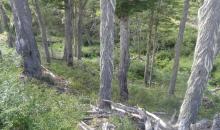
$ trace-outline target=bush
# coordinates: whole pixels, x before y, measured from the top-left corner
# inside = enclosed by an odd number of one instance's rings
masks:
[[[139,61],[132,61],[130,64],[129,72],[132,77],[137,78],[139,79],[144,77],[145,65],[143,62]]]

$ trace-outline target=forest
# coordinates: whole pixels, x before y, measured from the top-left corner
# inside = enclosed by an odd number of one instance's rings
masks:
[[[220,59],[219,55],[220,49],[220,0],[0,0],[0,126],[0,130],[220,130]]]

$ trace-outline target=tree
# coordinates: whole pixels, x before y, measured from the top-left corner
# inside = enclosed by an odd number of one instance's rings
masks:
[[[71,0],[64,0],[65,16],[65,45],[64,54],[64,58],[69,66],[73,65],[73,51],[72,47],[73,39],[73,1]]]
[[[4,29],[7,33],[7,37],[8,47],[12,48],[14,43],[13,29],[12,28],[10,25],[10,20],[6,13],[6,12],[4,8],[2,0],[0,3],[0,11],[2,19]]]
[[[184,36],[184,32],[187,20],[187,18],[189,10],[189,0],[185,0],[184,3],[184,5],[183,16],[179,26],[179,32],[175,47],[175,55],[173,67],[172,71],[172,75],[169,86],[168,94],[170,95],[174,95],[174,94],[176,83],[178,72],[179,67],[180,53],[181,44],[182,44]]]
[[[129,43],[130,39],[129,34],[130,36],[129,27],[129,15],[130,15],[136,12],[142,11],[146,8],[145,5],[151,3],[148,1],[142,1],[136,0],[132,1],[122,0],[117,0],[117,4],[116,13],[120,20],[120,55],[119,72],[118,76],[120,91],[120,95],[122,100],[128,100],[128,90],[127,79],[127,75],[129,67],[130,58],[129,53]]]
[[[46,56],[46,60],[49,64],[50,62],[50,53],[48,47],[47,35],[46,31],[46,27],[44,19],[41,12],[39,4],[39,0],[34,0],[34,2],[36,14],[38,21],[39,26],[41,31],[42,43],[42,44],[44,47],[45,52]]]
[[[16,49],[18,53],[22,56],[23,60],[24,74],[31,77],[39,77],[41,74],[41,66],[40,55],[38,49],[32,29],[32,18],[30,9],[27,0],[10,0],[10,2],[14,18],[14,20],[16,31],[16,37],[17,35],[16,42]]]
[[[119,78],[118,76],[119,81],[120,91],[120,95],[122,100],[128,100],[128,95],[127,78],[127,74],[129,67],[129,59],[130,61],[129,52],[129,34],[129,23],[128,21],[129,17],[127,16],[122,16],[120,19],[120,57],[119,74]]]
[[[78,30],[77,28],[78,32],[78,41],[77,52],[77,56],[78,60],[80,60],[82,56],[82,48],[83,40],[82,38],[83,30],[82,26],[83,22],[83,17],[84,9],[86,5],[86,2],[87,4],[88,0],[79,0],[79,6],[78,21]]]
[[[102,108],[107,110],[111,108],[111,107],[110,103],[103,101],[106,100],[111,100],[111,89],[112,85],[113,65],[113,58],[114,38],[114,20],[115,4],[115,0],[100,0],[101,12],[100,39],[100,108]]]
[[[154,18],[155,17],[154,14],[154,9],[151,9],[150,12],[150,18],[149,29],[149,33],[147,47],[147,59],[145,65],[144,77],[144,81],[145,85],[148,85],[148,82],[150,78],[149,79],[150,75],[150,62],[151,52],[152,46],[153,40],[152,42],[153,34]]]
[[[206,88],[209,76],[210,71],[212,70],[214,58],[215,58],[215,38],[217,34],[219,28],[220,20],[220,1],[218,0],[206,0],[203,5],[199,10],[199,16],[198,14],[199,21],[198,32],[198,36],[196,46],[192,68],[190,77],[188,81],[188,87],[186,92],[185,97],[180,110],[179,119],[178,117],[179,130],[189,130],[190,125],[195,122],[201,103],[202,98],[204,89]]]

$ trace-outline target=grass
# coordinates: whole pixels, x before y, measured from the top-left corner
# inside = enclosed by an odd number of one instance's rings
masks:
[[[33,79],[29,79],[24,82],[19,79],[19,75],[22,70],[19,66],[21,58],[16,54],[14,49],[8,49],[4,44],[0,44],[0,47],[3,54],[3,61],[0,62],[0,129],[28,129],[37,129],[56,130],[63,129],[72,130],[76,129],[77,123],[85,116],[85,112],[89,109],[89,104],[96,104],[98,99],[99,85],[99,57],[95,56],[85,58],[81,61],[75,61],[73,67],[67,67],[63,61],[54,59],[50,65],[46,64],[44,65],[56,74],[66,79],[70,82],[70,87],[74,90],[74,94],[61,94],[50,88],[45,84],[39,81]],[[137,60],[132,60],[129,71],[129,100],[126,104],[142,107],[151,112],[164,112],[168,113],[168,119],[176,109],[178,111],[182,102],[185,92],[192,62],[192,56],[187,57],[182,57],[180,63],[180,69],[177,82],[176,95],[171,97],[167,97],[167,89],[170,76],[172,61],[170,60],[156,59],[161,61],[156,62],[154,72],[153,81],[154,83],[152,87],[144,87],[143,78],[144,66],[144,62]],[[207,109],[203,106],[200,108],[199,119],[204,118],[212,118],[215,113],[220,109],[220,100],[219,95],[212,95],[207,91],[204,95],[214,102],[214,107]],[[129,119],[122,119],[118,117],[112,117],[110,120],[118,126],[118,129],[125,129],[127,130],[135,128],[133,124]],[[117,67],[115,67],[113,82],[113,89],[112,96],[115,103],[120,101],[117,77]],[[212,78],[211,82],[218,79],[218,66],[220,63],[218,58],[217,60],[215,69],[212,73]],[[88,50],[88,53],[93,53],[91,50],[97,50],[98,46],[94,46],[90,48],[88,47],[84,48],[84,50]],[[213,89],[215,84],[210,84],[208,90]]]

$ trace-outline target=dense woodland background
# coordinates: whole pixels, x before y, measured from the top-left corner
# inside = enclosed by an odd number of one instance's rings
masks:
[[[46,82],[21,75],[23,71],[22,58],[16,51],[15,46],[16,33],[12,10],[8,0],[0,0],[0,7],[1,16],[0,37],[0,129],[29,130],[45,130],[78,129],[77,124],[85,117],[87,117],[87,111],[90,110],[90,104],[97,105],[100,101],[100,17],[101,13],[99,0],[30,0],[28,1],[31,12],[32,20],[32,29],[40,54],[41,64],[56,75],[56,86],[49,77]],[[168,122],[173,115],[177,118],[187,87],[187,82],[191,73],[194,52],[196,44],[198,28],[197,23],[198,9],[202,5],[202,1],[196,0],[190,0],[190,4],[188,16],[185,29],[183,41],[179,46],[180,52],[178,72],[178,76],[173,76],[175,89],[168,87],[172,85],[171,79],[174,69],[174,58],[178,51],[177,39],[181,37],[179,33],[179,26],[183,18],[184,0],[146,0],[141,1],[137,0],[130,1],[124,0],[116,0],[114,36],[113,60],[114,66],[112,77],[112,101],[116,102],[120,102],[129,106],[138,106],[150,112],[162,112],[162,118]],[[214,115],[220,111],[220,93],[219,89],[220,79],[220,60],[218,55],[215,60],[211,74],[209,76],[208,86],[204,91],[202,102],[198,115],[197,120],[208,119],[212,120]],[[125,57],[130,60],[124,62],[125,68],[121,68],[120,64],[123,60],[120,57],[120,53],[124,50],[120,46],[120,27],[121,22],[128,25],[128,44],[124,46],[130,52],[124,52]],[[127,117],[112,116],[108,119],[119,130],[133,130],[137,127],[135,123]],[[126,78],[118,72],[123,69],[128,71],[127,76],[127,82],[123,82]],[[128,89],[120,90],[119,86],[123,86],[123,83],[127,83]],[[92,126],[99,124],[99,120],[93,120]],[[68,82],[67,86],[58,81],[63,80]]]

